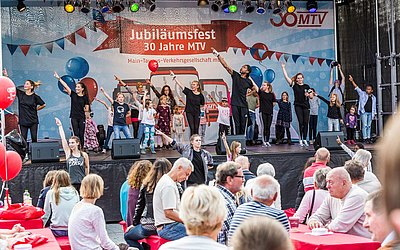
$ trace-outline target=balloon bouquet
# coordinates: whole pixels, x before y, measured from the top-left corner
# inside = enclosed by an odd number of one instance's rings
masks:
[[[5,119],[4,110],[12,104],[15,99],[16,95],[16,89],[15,85],[10,78],[4,76],[0,76],[0,100],[1,122],[1,135],[2,143],[0,143],[0,176],[5,184],[6,196],[6,201],[9,208],[9,197],[8,182],[17,176],[21,170],[22,166],[22,160],[20,156],[17,152],[13,151],[6,151],[5,145],[6,141],[4,134],[5,126]]]

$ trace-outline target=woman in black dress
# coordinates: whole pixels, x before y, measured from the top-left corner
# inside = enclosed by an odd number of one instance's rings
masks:
[[[85,85],[81,82],[76,83],[75,92],[71,90],[71,89],[63,79],[54,71],[54,77],[58,79],[71,99],[71,107],[70,111],[71,125],[75,136],[78,136],[81,144],[81,148],[83,148],[84,144],[85,119],[85,112],[89,112],[89,99],[87,93],[87,89]]]
[[[186,115],[190,130],[190,135],[197,134],[199,129],[200,119],[200,107],[205,104],[205,100],[203,95],[201,91],[200,85],[198,81],[191,81],[191,89],[184,86],[176,77],[171,70],[171,74],[176,83],[183,91],[186,96],[186,102],[185,109]]]
[[[155,88],[153,84],[150,80],[146,80],[146,83],[149,84],[149,85],[157,97],[158,98],[159,98],[163,95],[165,95],[167,98],[167,103],[170,107],[171,112],[176,105],[176,102],[170,86],[166,85],[163,86],[161,90],[161,93]],[[160,101],[159,100],[158,105],[160,105]]]
[[[264,137],[263,139],[263,143],[265,147],[269,147],[271,146],[269,142],[270,138],[270,128],[272,123],[273,115],[273,109],[276,103],[276,97],[272,90],[272,86],[269,82],[264,82],[258,92],[259,98],[260,108],[259,106],[260,115],[262,119],[263,123],[263,133]]]
[[[310,116],[310,107],[308,99],[308,89],[310,89],[310,85],[304,84],[304,76],[302,73],[298,73],[290,79],[285,68],[285,64],[281,64],[285,79],[293,90],[294,94],[294,102],[295,112],[298,120],[299,128],[299,140],[300,146],[308,146],[307,138],[309,118]]]

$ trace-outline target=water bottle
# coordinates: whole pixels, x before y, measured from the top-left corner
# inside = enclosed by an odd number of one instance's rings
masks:
[[[23,203],[26,205],[30,205],[32,204],[31,199],[30,192],[29,194],[28,190],[25,190],[23,194]]]
[[[8,208],[7,197],[5,197],[4,200],[4,209],[7,210]],[[11,196],[9,194],[8,198],[9,204],[12,204]]]

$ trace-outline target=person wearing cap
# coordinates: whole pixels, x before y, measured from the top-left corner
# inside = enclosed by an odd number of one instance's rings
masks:
[[[218,111],[218,115],[217,122],[219,125],[219,136],[221,136],[223,134],[227,135],[230,127],[230,108],[228,103],[228,99],[225,97],[224,96],[221,100],[221,103],[218,103],[212,95],[209,95],[210,99],[214,102],[217,107]]]

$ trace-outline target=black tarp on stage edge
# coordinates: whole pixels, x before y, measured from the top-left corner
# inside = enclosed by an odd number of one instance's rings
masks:
[[[293,153],[281,153],[259,154],[247,155],[251,162],[251,170],[254,174],[258,165],[262,163],[269,162],[275,167],[276,173],[275,177],[279,182],[281,187],[282,207],[284,209],[294,207],[297,193],[297,185],[298,177],[302,171],[307,158],[314,155],[314,151],[304,151]],[[122,183],[126,180],[127,174],[134,160],[115,160],[111,161],[91,161],[90,166],[90,172],[98,174],[104,179],[105,185],[104,195],[95,203],[102,208],[107,222],[117,221],[121,221],[120,210],[119,193]],[[22,202],[23,193],[25,189],[28,189],[33,199],[33,204],[37,204],[37,199],[42,188],[42,182],[47,172],[54,169],[66,169],[65,163],[38,163],[29,165],[23,167],[20,173],[16,178],[9,182],[9,187],[10,193],[13,203]],[[351,159],[348,155],[342,151],[331,151],[331,158],[330,167],[342,166],[346,160]],[[214,156],[214,160],[217,164],[226,160],[226,156]],[[170,158],[172,163],[177,158]]]

